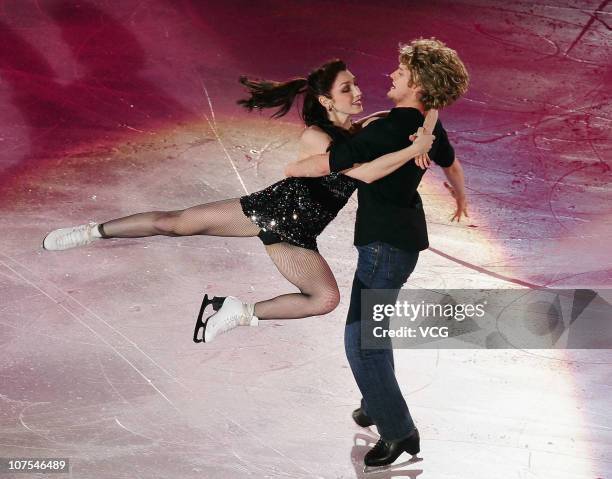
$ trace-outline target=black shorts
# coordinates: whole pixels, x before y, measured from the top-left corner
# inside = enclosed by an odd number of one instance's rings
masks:
[[[284,240],[277,234],[272,231],[266,230],[261,229],[257,235],[264,245],[271,245],[283,242]]]

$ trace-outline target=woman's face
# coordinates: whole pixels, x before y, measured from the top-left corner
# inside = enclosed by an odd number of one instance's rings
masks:
[[[358,114],[363,111],[362,100],[362,94],[355,80],[355,78],[348,70],[339,72],[333,84],[330,92],[333,109],[338,113],[350,115]]]

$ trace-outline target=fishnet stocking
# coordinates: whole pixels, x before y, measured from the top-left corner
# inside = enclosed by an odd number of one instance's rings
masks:
[[[282,275],[299,289],[300,293],[285,294],[269,300],[256,303],[254,314],[260,319],[291,319],[326,314],[332,311],[338,305],[340,297],[337,284],[332,271],[324,258],[315,251],[285,243],[279,243],[266,246],[268,254]]]
[[[291,319],[326,314],[334,310],[339,301],[338,286],[331,270],[325,259],[315,251],[285,243],[279,243],[266,246],[267,253],[283,276],[300,290],[300,293],[285,294],[256,304],[254,314],[260,319]],[[244,215],[238,199],[231,199],[195,206],[184,210],[170,211],[154,211],[136,214],[102,223],[104,236],[110,238],[129,238],[159,235],[174,236],[201,235],[245,237],[256,236],[261,229]]]
[[[110,238],[121,238],[144,237],[156,235],[177,236],[202,235],[244,237],[256,236],[261,229],[243,214],[239,199],[235,198],[196,206],[182,210],[172,211],[154,211],[136,214],[103,223],[104,236]]]

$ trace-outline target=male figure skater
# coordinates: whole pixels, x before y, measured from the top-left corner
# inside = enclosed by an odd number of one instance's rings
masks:
[[[354,421],[364,428],[375,423],[381,438],[364,458],[366,467],[391,465],[404,451],[414,455],[420,451],[420,438],[395,376],[392,349],[361,349],[361,289],[391,289],[392,302],[396,300],[400,290],[415,267],[421,250],[428,248],[426,222],[421,200],[417,188],[424,173],[412,160],[379,181],[359,184],[354,242],[359,254],[345,330],[345,347],[348,360],[363,398],[360,407],[353,412]],[[345,170],[408,146],[410,142],[407,132],[415,131],[423,125],[424,112],[434,108],[439,109],[449,105],[466,92],[469,78],[465,67],[456,52],[435,39],[420,39],[399,47],[399,67],[390,76],[392,83],[387,96],[396,105],[386,117],[372,122],[347,142],[332,146],[328,154],[313,156],[289,165],[286,171],[287,176],[320,176]],[[453,219],[459,220],[463,214],[467,215],[463,171],[442,125],[438,122],[433,132],[436,138],[428,156],[443,169],[451,186],[447,186],[455,198],[457,207]]]

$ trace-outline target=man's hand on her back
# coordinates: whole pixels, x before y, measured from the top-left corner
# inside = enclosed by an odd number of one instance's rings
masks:
[[[427,153],[423,155],[416,156],[414,160],[417,166],[424,170],[428,168],[431,164],[431,161]]]
[[[424,170],[430,167],[431,161],[427,153],[416,156],[414,160],[417,166]],[[409,137],[410,141],[415,142],[415,141],[421,132],[427,134],[426,128],[420,128],[417,132]]]

